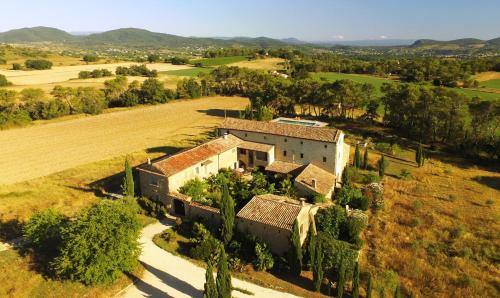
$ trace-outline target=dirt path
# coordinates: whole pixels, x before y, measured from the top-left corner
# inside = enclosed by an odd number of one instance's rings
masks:
[[[36,125],[30,127],[0,131],[0,184],[10,184],[43,176],[81,165],[149,148],[164,146],[176,141],[196,138],[202,133],[212,130],[221,121],[224,114],[224,109],[233,110],[243,109],[248,103],[248,99],[233,97],[213,97],[200,99],[172,102],[167,104],[140,108],[65,121]]]
[[[202,292],[205,281],[205,270],[180,257],[171,254],[160,248],[153,243],[152,238],[157,234],[170,227],[168,223],[156,223],[146,227],[142,233],[140,241],[143,245],[143,250],[140,260],[146,269],[145,273],[142,279],[122,292],[122,297],[174,297],[178,298],[187,297],[202,297]],[[266,298],[283,297],[297,297],[290,294],[276,291],[233,278],[232,280],[233,286],[248,290],[255,294],[252,296],[236,291],[231,292],[233,297],[262,297]]]

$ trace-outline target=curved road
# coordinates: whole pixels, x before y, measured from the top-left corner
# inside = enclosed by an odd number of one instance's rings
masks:
[[[172,226],[171,224],[163,222],[158,222],[143,229],[140,240],[143,246],[143,250],[140,259],[146,270],[142,278],[134,284],[125,289],[120,297],[173,297],[177,298],[186,297],[203,297],[202,293],[205,280],[205,269],[201,268],[182,258],[169,253],[155,245],[152,240],[155,235]],[[244,281],[233,278],[232,280],[233,286],[248,290],[256,295],[250,296],[237,291],[232,292],[232,297],[263,297],[267,298],[280,297],[297,297],[290,294],[266,288]]]

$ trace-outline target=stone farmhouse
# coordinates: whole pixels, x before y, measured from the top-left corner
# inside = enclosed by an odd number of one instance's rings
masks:
[[[188,181],[197,177],[203,179],[215,174],[221,169],[232,169],[239,172],[244,172],[259,167],[269,173],[292,177],[299,196],[304,197],[313,197],[317,195],[331,197],[341,181],[342,173],[349,159],[349,146],[344,143],[344,133],[338,129],[310,126],[309,122],[299,121],[296,125],[293,119],[285,119],[287,123],[274,121],[266,122],[228,118],[217,129],[218,137],[201,145],[170,156],[166,156],[153,162],[149,161],[138,167],[140,191],[143,196],[163,202],[169,212],[175,215],[206,218],[210,220],[220,220],[217,209],[194,202],[190,198],[178,193],[179,189]],[[316,212],[313,205],[273,195],[264,195],[255,197],[241,209],[237,216],[238,228],[256,234],[267,242],[275,253],[282,253],[288,242],[278,241],[280,237],[284,239],[290,235],[294,220],[300,222],[301,238],[305,238],[311,221],[310,217]]]

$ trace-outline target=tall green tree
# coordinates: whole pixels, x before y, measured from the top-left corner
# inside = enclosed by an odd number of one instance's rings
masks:
[[[125,161],[124,168],[125,176],[123,180],[122,188],[124,195],[130,197],[134,197],[135,195],[134,182],[132,170],[131,166],[130,166],[128,158],[127,157]]]
[[[235,218],[235,212],[234,208],[235,204],[232,198],[229,193],[228,184],[224,183],[222,191],[222,196],[220,209],[221,217],[221,236],[223,240],[224,244],[228,244],[231,240],[233,235],[234,222]]]
[[[337,284],[337,296],[338,298],[342,298],[343,297],[345,282],[346,284],[346,265],[344,261],[341,261],[341,263],[338,274],[339,274]]]
[[[225,250],[221,245],[219,258],[217,267],[216,290],[217,294],[219,298],[231,298],[232,285],[231,282],[231,277],[227,260],[227,256]]]
[[[366,298],[371,298],[372,296],[372,280],[371,273],[368,273],[367,286],[366,294]]]
[[[355,149],[354,163],[354,167],[359,169],[361,166],[361,156],[359,146],[357,143]]]
[[[379,177],[384,177],[386,168],[387,168],[388,164],[388,163],[385,159],[384,155],[382,155],[378,162],[378,165]]]
[[[354,298],[358,298],[359,296],[359,281],[360,283],[359,276],[359,262],[357,262],[354,268],[353,277],[353,283],[352,288],[353,286],[352,293],[352,297]]]
[[[366,147],[364,152],[363,159],[363,169],[368,169],[369,162],[369,158],[368,147]]]
[[[324,254],[322,246],[322,242],[320,241],[315,240],[315,250],[313,262],[313,283],[315,291],[320,291],[324,273],[323,270],[323,262]]]
[[[295,220],[293,227],[292,233],[290,237],[289,242],[288,258],[291,272],[298,277],[300,275],[302,267],[302,249],[301,245],[300,238],[299,228],[297,220]]]
[[[205,286],[204,284],[204,289],[203,298],[217,298],[217,290],[213,274],[213,271],[212,262],[209,260],[207,264],[207,268],[205,277],[206,279]]]

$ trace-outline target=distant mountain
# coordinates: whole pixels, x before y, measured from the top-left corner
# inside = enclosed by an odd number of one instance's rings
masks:
[[[338,45],[345,46],[360,46],[364,47],[377,46],[407,46],[412,44],[416,40],[402,39],[375,39],[371,40],[369,39],[367,40],[363,40],[341,41],[335,41],[317,42],[318,44],[322,44],[332,46]]]
[[[60,42],[73,41],[76,37],[66,32],[55,28],[45,27],[39,26],[41,27],[26,28],[16,29],[1,33],[0,34],[0,42],[7,43],[15,43],[38,42],[43,42],[47,41],[54,42]]]
[[[296,38],[290,37],[291,38],[285,38],[280,40],[283,42],[289,44],[296,45],[300,45],[307,44],[310,42],[303,41]]]
[[[484,44],[488,42],[479,39],[473,38],[462,38],[464,39],[459,39],[447,41],[441,41],[429,39],[420,39],[415,41],[412,45],[412,47],[426,46],[443,45],[448,45],[467,46],[480,44]]]

